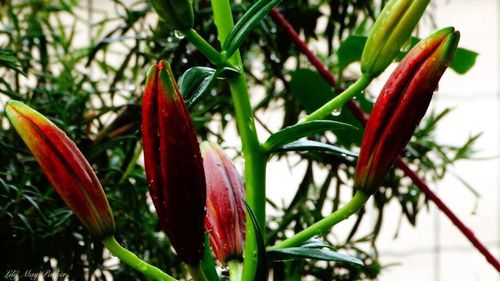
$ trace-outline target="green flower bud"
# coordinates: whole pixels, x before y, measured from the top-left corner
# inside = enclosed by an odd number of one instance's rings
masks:
[[[402,47],[410,38],[412,32],[422,16],[430,0],[391,0],[386,5],[377,19],[368,38],[361,57],[361,70],[363,74],[366,74],[373,78],[378,76],[398,55]]]

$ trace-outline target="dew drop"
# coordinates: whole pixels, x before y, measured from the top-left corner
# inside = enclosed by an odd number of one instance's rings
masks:
[[[342,108],[341,107],[336,109],[330,114],[335,117],[339,116],[342,112]]]
[[[411,49],[412,43],[411,36],[403,45],[400,50],[400,51],[404,53],[409,51]]]
[[[174,31],[174,36],[178,39],[180,39],[178,40],[184,39],[185,36],[184,35],[181,31],[177,30]]]

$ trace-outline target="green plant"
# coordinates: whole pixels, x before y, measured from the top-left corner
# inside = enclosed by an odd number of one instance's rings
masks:
[[[207,1],[194,1],[195,22],[192,30],[184,30],[184,37],[161,22],[149,23],[145,16],[153,16],[147,3],[139,2],[129,5],[114,0],[118,16],[97,10],[91,14],[103,18],[92,23],[90,44],[79,48],[76,39],[77,30],[88,23],[78,15],[83,11],[76,1],[62,1],[56,4],[39,1],[20,1],[4,6],[2,33],[8,39],[2,60],[7,76],[0,78],[1,93],[9,98],[23,100],[50,118],[73,138],[98,174],[117,219],[117,239],[138,256],[176,277],[184,276],[185,270],[170,248],[147,201],[147,185],[143,169],[136,163],[141,151],[139,132],[139,105],[146,69],[161,58],[170,62],[175,76],[183,76],[180,88],[185,97],[200,138],[224,141],[224,134],[235,119],[242,137],[242,153],[246,166],[247,200],[255,216],[255,224],[248,223],[246,260],[251,261],[259,236],[254,224],[259,226],[267,246],[285,238],[285,230],[296,233],[322,218],[322,211],[329,188],[335,188],[334,211],[340,207],[339,194],[345,185],[340,174],[352,179],[355,163],[348,150],[360,145],[361,132],[332,121],[321,121],[308,126],[309,140],[286,145],[275,136],[266,145],[275,144],[272,159],[281,159],[293,154],[308,164],[307,170],[292,203],[284,209],[273,202],[268,203],[284,216],[265,215],[264,177],[267,155],[260,145],[252,119],[269,110],[283,111],[282,128],[296,124],[302,111],[310,114],[353,83],[342,75],[348,64],[359,59],[367,30],[380,8],[370,1],[297,1],[282,3],[279,7],[287,19],[311,40],[316,37],[326,42],[329,51],[322,58],[339,79],[334,89],[318,74],[308,69],[309,65],[270,18],[264,16],[278,1],[260,1],[254,6],[249,3],[230,6],[229,2],[214,0],[211,7]],[[104,279],[100,272],[111,272],[116,279],[144,279],[142,275],[122,266],[117,269],[104,266],[103,246],[84,230],[52,190],[28,151],[21,145],[12,130],[1,130],[0,135],[1,194],[0,231],[2,252],[10,252],[9,260],[1,260],[2,273],[12,269],[57,270],[68,273],[71,280],[82,280],[89,276]],[[363,261],[365,267],[331,262],[324,266],[312,260],[299,260],[271,263],[275,280],[311,275],[321,280],[351,280],[376,277],[382,268],[376,257],[361,250],[359,244],[370,243],[374,247],[383,217],[384,206],[393,199],[400,202],[405,217],[415,225],[418,212],[427,201],[412,184],[402,180],[402,175],[391,169],[378,193],[374,194],[379,222],[364,239],[353,240],[363,212],[345,243],[336,243],[324,234],[324,243],[309,245],[309,249],[335,247],[337,251],[350,253]],[[428,118],[404,153],[406,161],[418,165],[424,178],[442,177],[453,162],[469,156],[475,136],[458,148],[435,143],[431,135],[444,111]],[[361,128],[361,123],[345,108],[334,120]],[[247,89],[260,87],[267,89],[262,99],[250,104]],[[475,55],[460,48],[457,58],[463,63],[451,63],[453,68],[463,72],[464,60]],[[319,16],[329,17],[324,36],[314,32]],[[317,184],[313,164],[329,171],[325,181]],[[356,101],[368,112],[373,103],[359,94]],[[288,259],[298,253],[271,253],[277,260]],[[240,20],[240,32],[233,32],[231,13]],[[249,263],[243,278],[250,278],[257,263]],[[322,5],[330,7],[330,14],[324,15],[317,8]],[[262,63],[262,74],[253,68],[251,61]],[[317,91],[313,99],[305,94],[312,85]],[[297,61],[297,67],[288,67],[287,61]],[[210,46],[220,46],[226,52],[219,52]],[[331,127],[334,135],[321,133]],[[62,19],[69,16],[70,26]],[[25,252],[33,253],[26,261]],[[219,124],[214,132],[213,122]],[[437,156],[441,161],[431,161]],[[238,47],[243,57],[239,58]],[[216,25],[212,21],[212,11]]]

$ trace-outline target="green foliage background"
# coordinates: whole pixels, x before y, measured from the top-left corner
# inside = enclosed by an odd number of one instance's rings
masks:
[[[157,21],[154,13],[144,1],[104,1],[111,10],[101,7],[101,1],[47,1],[21,0],[2,4],[0,15],[0,100],[3,106],[8,99],[21,100],[46,115],[73,138],[96,171],[109,198],[117,223],[117,240],[142,258],[177,277],[184,276],[185,270],[173,252],[166,237],[160,230],[147,194],[148,190],[142,166],[137,163],[140,152],[140,103],[146,70],[161,58],[169,61],[177,78],[192,66],[209,66],[208,62],[193,46]],[[242,48],[247,76],[252,88],[263,87],[266,93],[259,100],[254,98],[256,117],[270,111],[280,112],[282,127],[295,124],[302,112],[310,112],[350,83],[351,79],[343,77],[344,69],[359,57],[363,36],[382,7],[367,0],[298,0],[283,2],[278,8],[308,42],[319,41],[327,45],[327,52],[318,54],[339,80],[334,89],[315,71],[271,18],[267,17],[245,42]],[[143,276],[126,267],[110,263],[110,256],[103,253],[103,246],[87,233],[47,182],[34,159],[2,114],[0,136],[0,277],[10,270],[59,271],[69,274],[69,280],[109,280],[111,275],[116,280],[144,280]],[[322,237],[337,249],[362,259],[367,267],[359,268],[330,262],[296,261],[271,264],[274,280],[300,280],[302,276],[312,276],[317,280],[355,280],[376,278],[384,266],[377,261],[376,240],[382,224],[384,209],[388,202],[397,201],[401,206],[401,217],[416,225],[418,213],[427,202],[408,180],[403,180],[401,172],[393,170],[375,197],[378,221],[370,233],[358,235],[357,229],[364,217],[364,211],[360,214],[349,236],[340,241],[327,236]],[[278,216],[269,215],[268,244],[281,239],[285,230],[297,232],[339,207],[339,193],[351,187],[340,178],[351,178],[355,161],[312,151],[296,153],[308,167],[290,205],[283,208],[277,202],[268,201]],[[469,158],[476,135],[458,147],[435,143],[432,132],[448,111],[432,114],[423,122],[404,155],[409,163],[427,180],[439,180],[456,160]],[[218,139],[222,144],[233,112],[230,96],[226,85],[222,80],[210,93],[190,109],[200,138]],[[213,45],[217,46],[215,28],[212,21],[209,0],[195,0],[196,30]],[[317,135],[312,138],[354,150],[358,148],[362,132],[356,131]],[[341,114],[331,118],[361,127],[349,110],[344,110]],[[326,181],[316,181],[314,165],[329,172]],[[232,5],[236,17],[246,10],[252,2]],[[371,100],[359,95],[356,101],[368,112],[371,107]],[[475,53],[467,53],[462,59],[472,66]],[[327,17],[327,25],[323,30],[318,27],[319,17]],[[282,160],[291,154],[284,153],[274,157],[272,161]],[[328,200],[334,200],[331,209],[325,204]],[[327,196],[334,189],[335,198]],[[208,127],[211,122],[220,125]]]

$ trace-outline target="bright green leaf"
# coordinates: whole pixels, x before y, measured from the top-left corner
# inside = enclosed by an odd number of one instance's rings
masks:
[[[269,250],[267,253],[268,259],[276,261],[283,261],[301,259],[309,259],[318,260],[333,261],[341,263],[346,263],[355,265],[360,266],[364,265],[362,261],[356,258],[330,250],[314,248],[298,247],[291,247],[289,248]]]
[[[325,120],[317,120],[309,122],[302,123],[287,127],[280,131],[275,133],[269,137],[263,145],[264,150],[269,151],[281,146],[297,140],[303,137],[306,137],[315,134],[324,132],[329,130],[333,130],[358,129],[350,124],[335,121]]]
[[[227,37],[225,43],[224,41],[223,49],[226,53],[227,57],[231,57],[234,53],[239,47],[247,36],[273,8],[279,4],[282,0],[259,0],[253,5],[249,8],[236,24]]]
[[[208,93],[213,82],[217,79],[216,70],[212,68],[206,67],[192,67],[185,72],[180,79],[179,83],[179,87],[188,107],[191,107],[193,104],[207,93]]]
[[[275,152],[298,151],[319,151],[329,153],[343,157],[351,156],[352,157],[358,157],[358,154],[342,148],[328,144],[323,143],[315,141],[307,140],[297,141],[275,148],[269,152]]]
[[[217,273],[213,256],[211,251],[209,239],[209,231],[205,232],[205,241],[204,254],[201,261],[201,267],[203,272],[208,279],[208,280],[213,281],[218,281],[219,277]]]

